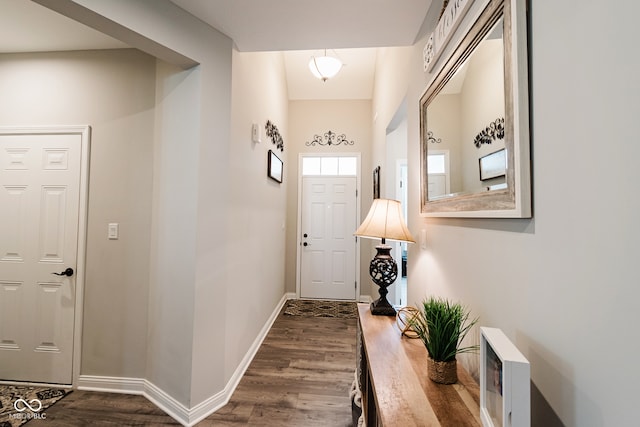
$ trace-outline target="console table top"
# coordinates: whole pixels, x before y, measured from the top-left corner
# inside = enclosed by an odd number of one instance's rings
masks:
[[[462,366],[458,364],[458,383],[450,385],[437,384],[429,379],[427,373],[427,352],[421,340],[407,338],[402,336],[393,316],[376,316],[372,315],[368,304],[358,304],[359,320],[370,380],[373,387],[379,421],[385,426],[449,426],[453,427],[470,426],[482,426],[479,415],[479,386]]]

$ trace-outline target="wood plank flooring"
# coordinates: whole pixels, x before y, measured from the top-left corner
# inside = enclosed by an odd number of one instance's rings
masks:
[[[346,427],[352,425],[349,392],[356,364],[356,319],[317,318],[285,315],[281,312],[227,405],[198,424],[199,427],[248,425],[255,426]],[[179,424],[143,397],[139,396],[92,392],[76,390],[46,411],[47,420],[32,420],[28,427],[88,426],[166,426]]]

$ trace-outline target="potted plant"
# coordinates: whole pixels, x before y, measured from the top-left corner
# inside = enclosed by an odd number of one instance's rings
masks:
[[[428,352],[428,368],[429,378],[435,382],[446,384],[452,384],[457,382],[457,364],[456,355],[464,353],[478,351],[479,345],[461,346],[462,341],[479,319],[470,320],[470,313],[465,307],[458,303],[452,303],[445,299],[431,297],[423,301],[421,308],[411,322],[412,327],[424,344]]]

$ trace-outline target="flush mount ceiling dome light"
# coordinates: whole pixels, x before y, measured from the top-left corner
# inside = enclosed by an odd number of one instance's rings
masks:
[[[332,56],[327,56],[326,48],[323,56],[313,56],[309,62],[309,68],[313,75],[324,82],[333,77],[340,71],[343,65],[339,58]]]

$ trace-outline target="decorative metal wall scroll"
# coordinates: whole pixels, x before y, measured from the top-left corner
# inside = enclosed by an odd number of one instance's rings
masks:
[[[442,142],[441,138],[435,138],[433,132],[431,131],[427,131],[427,141],[430,143],[440,143]]]
[[[318,145],[323,146],[329,146],[340,145],[344,143],[344,145],[354,145],[354,141],[348,141],[345,134],[337,135],[334,131],[328,130],[324,135],[324,139],[318,135],[314,135],[313,141],[307,141],[305,146],[314,146]]]
[[[272,141],[280,151],[284,151],[284,143],[279,131],[275,125],[268,120],[265,127],[267,136],[271,138]]]
[[[483,144],[491,144],[494,140],[499,139],[504,139],[505,131],[504,126],[505,118],[498,118],[476,136],[474,140],[474,144],[478,149]]]

